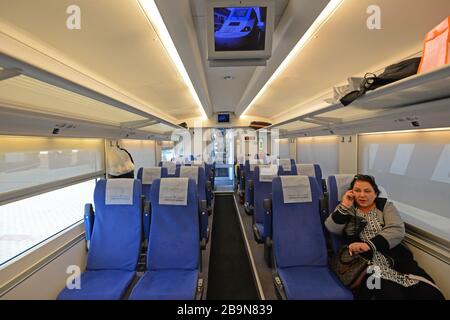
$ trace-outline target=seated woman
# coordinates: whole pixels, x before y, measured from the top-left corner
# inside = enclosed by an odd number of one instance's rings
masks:
[[[379,266],[380,276],[380,287],[370,290],[367,285],[367,281],[363,281],[355,294],[355,299],[444,299],[443,295],[433,284],[433,279],[420,267],[414,259],[412,253],[402,242],[405,235],[405,225],[393,204],[384,198],[379,198],[380,191],[372,176],[364,175],[356,175],[353,180],[349,189],[344,195],[341,202],[333,213],[326,219],[325,224],[328,230],[332,233],[342,235],[348,245],[350,255],[360,254],[367,259],[375,266]]]

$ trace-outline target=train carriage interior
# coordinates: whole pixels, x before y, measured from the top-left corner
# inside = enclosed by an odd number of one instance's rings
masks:
[[[357,0],[0,0],[0,300],[198,300],[243,301],[284,300],[450,300],[450,1]]]

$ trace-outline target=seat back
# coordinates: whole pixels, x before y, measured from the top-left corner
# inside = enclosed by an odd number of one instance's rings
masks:
[[[320,219],[319,206],[319,199],[320,191],[317,182],[314,178],[303,176],[285,176],[273,178],[272,189],[272,205],[273,223],[272,227],[273,239],[273,248],[276,265],[281,268],[295,266],[323,266],[327,265],[327,254],[325,241]]]
[[[180,166],[180,164],[177,164],[173,162],[165,161],[159,163],[159,167],[167,168],[167,177],[176,177],[177,170]]]
[[[253,206],[254,202],[254,193],[249,191],[249,185],[248,181],[253,179],[254,170],[257,165],[261,164],[263,163],[259,160],[246,160],[245,167],[245,201],[249,206]]]
[[[147,258],[147,268],[150,270],[173,269],[178,269],[193,270],[198,269],[199,263],[199,229],[198,206],[197,187],[195,181],[187,178],[164,178],[155,180],[152,185],[151,196],[152,215]]]
[[[141,180],[142,184],[142,195],[144,195],[149,201],[150,197],[150,193],[152,182],[156,179],[164,178],[168,177],[168,175],[167,168],[161,167],[149,167],[145,168],[139,168],[137,176],[137,180]]]
[[[293,167],[292,163],[294,163],[294,167],[295,167],[295,163],[293,159],[278,159],[277,158],[276,163],[279,167],[279,175],[294,175],[296,174],[294,170],[293,171]]]
[[[87,259],[87,270],[100,270],[111,269],[132,271],[136,269],[140,249],[142,224],[141,217],[141,181],[132,179],[110,179],[108,180],[99,180],[96,185],[94,192],[95,217],[90,246]]]
[[[330,175],[328,178],[328,188],[329,192],[328,197],[328,206],[330,215],[335,209],[341,200],[345,192],[349,189],[350,185],[354,178],[354,174],[351,175],[347,174],[343,174],[339,175]]]
[[[255,167],[254,176],[254,215],[255,223],[264,224],[265,218],[266,213],[264,207],[264,199],[271,199],[272,187],[272,179],[278,176],[278,167],[275,165],[260,165]],[[261,236],[264,238],[271,235],[271,230],[264,229],[264,232]]]
[[[322,172],[319,164],[297,164],[296,163],[295,168],[296,175],[304,175],[315,178],[316,179],[321,191],[321,195],[323,194],[322,183]]]

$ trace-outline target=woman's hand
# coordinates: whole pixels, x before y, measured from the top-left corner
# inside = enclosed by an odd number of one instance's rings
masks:
[[[348,248],[350,256],[351,256],[354,254],[358,254],[366,252],[370,250],[370,246],[366,243],[362,242],[354,242],[349,245]]]
[[[341,204],[348,209],[354,205],[354,195],[352,190],[348,190],[343,196],[342,201],[341,199]]]

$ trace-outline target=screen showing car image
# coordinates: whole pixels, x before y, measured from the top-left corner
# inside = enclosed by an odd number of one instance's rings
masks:
[[[218,114],[218,122],[221,123],[226,123],[230,122],[230,118],[229,114]]]
[[[216,51],[265,51],[266,24],[267,16],[267,7],[230,7],[228,8],[214,8],[214,42]]]

